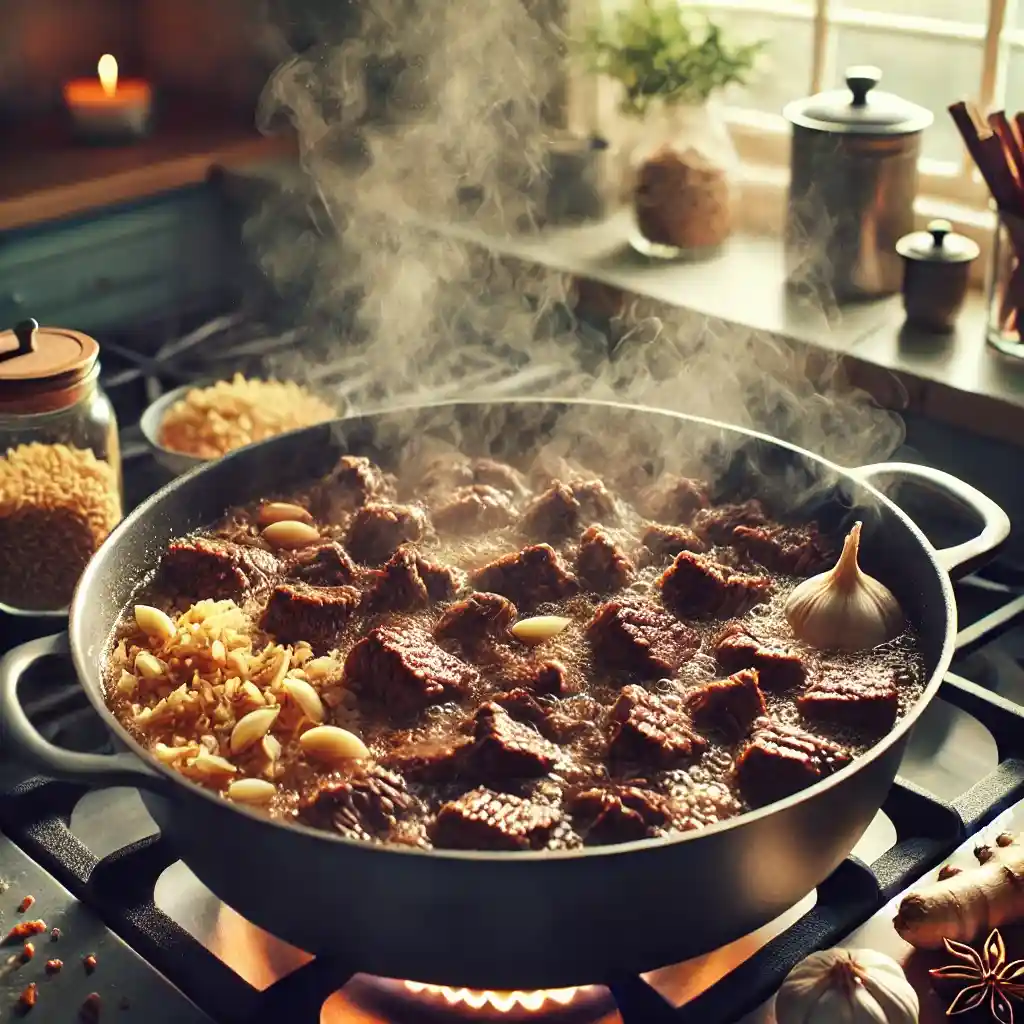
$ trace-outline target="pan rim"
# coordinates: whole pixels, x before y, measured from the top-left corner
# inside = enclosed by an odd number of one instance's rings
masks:
[[[946,611],[947,629],[933,672],[918,700],[887,735],[836,773],[788,797],[699,829],[625,843],[568,850],[494,851],[417,848],[353,839],[298,823],[278,820],[234,803],[178,773],[152,756],[112,713],[103,699],[101,657],[92,667],[85,657],[85,644],[80,642],[80,620],[94,579],[119,542],[163,497],[191,478],[211,471],[223,461],[244,457],[252,449],[273,444],[283,438],[323,429],[325,424],[301,428],[231,452],[219,460],[200,465],[165,485],[140,504],[111,532],[80,578],[70,609],[68,628],[73,665],[88,700],[123,747],[139,758],[146,769],[192,795],[270,827],[298,833],[311,840],[339,844],[353,853],[426,858],[432,862],[482,862],[510,865],[547,863],[557,865],[582,859],[646,853],[751,826],[765,818],[780,814],[836,787],[885,754],[907,734],[936,695],[954,654],[957,613],[951,578],[938,564],[935,550],[912,518],[869,482],[854,477],[854,472],[796,445],[762,432],[699,416],[646,406],[609,400],[551,396],[417,402],[373,408],[326,422],[328,426],[389,415],[458,407],[493,407],[497,405],[596,406],[672,418],[743,436],[789,450],[867,491],[875,501],[902,522],[926,554],[938,579]],[[159,798],[174,803],[175,794],[161,792]]]

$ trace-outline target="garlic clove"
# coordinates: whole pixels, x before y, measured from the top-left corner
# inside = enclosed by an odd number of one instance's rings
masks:
[[[785,605],[786,617],[796,637],[817,648],[829,650],[858,651],[875,647],[896,637],[904,626],[903,612],[896,598],[883,584],[860,569],[858,558],[862,524],[858,522],[851,528],[835,568],[801,582],[790,594]]]

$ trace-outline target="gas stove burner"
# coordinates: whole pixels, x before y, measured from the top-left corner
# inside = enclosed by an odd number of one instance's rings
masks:
[[[401,1024],[427,1020],[438,1023],[471,1024],[522,1024],[528,1022],[539,1024],[595,1024],[615,1012],[615,1004],[608,989],[602,986],[582,986],[550,990],[502,992],[486,990],[481,991],[407,981],[359,976],[347,988],[352,1000],[372,1011],[380,1012],[386,1020]]]

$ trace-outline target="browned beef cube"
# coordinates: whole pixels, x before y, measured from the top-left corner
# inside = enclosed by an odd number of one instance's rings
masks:
[[[426,586],[431,602],[438,602],[452,600],[465,586],[466,575],[462,570],[433,562],[421,555],[417,557],[416,564],[420,576]]]
[[[406,611],[426,607],[432,602],[451,598],[458,588],[456,571],[432,563],[421,557],[412,547],[404,546],[396,551],[382,569],[373,573],[374,579],[364,598],[367,608],[373,611]]]
[[[508,597],[521,609],[532,609],[543,603],[561,600],[578,592],[580,586],[575,576],[567,570],[560,556],[546,543],[525,547],[522,551],[503,556],[471,574],[470,581],[477,590],[494,592]]]
[[[752,806],[760,806],[789,796],[813,784],[847,764],[850,759],[848,752],[840,746],[801,729],[763,719],[755,724],[755,732],[736,760],[736,776],[741,793]]]
[[[409,781],[420,783],[450,783],[467,773],[466,756],[472,741],[465,737],[453,737],[448,739],[438,739],[414,741],[401,746],[390,752],[380,761],[383,766],[399,774]]]
[[[454,534],[470,534],[507,525],[517,519],[517,512],[508,493],[488,485],[475,484],[455,490],[451,497],[432,512],[432,520],[439,533]]]
[[[600,662],[609,667],[635,672],[648,679],[671,675],[699,649],[700,641],[696,632],[664,610],[650,603],[637,600],[612,600],[600,607],[587,627],[586,633]]]
[[[314,548],[300,552],[293,562],[289,572],[290,577],[315,586],[341,586],[353,582],[356,574],[354,563],[340,543],[330,542]]]
[[[380,766],[361,763],[345,777],[329,776],[320,780],[314,790],[303,797],[298,808],[299,820],[319,828],[333,827],[345,837],[363,839],[386,839],[398,823],[416,813],[420,808],[419,801],[409,793],[402,777]]]
[[[759,685],[763,691],[782,692],[801,686],[805,681],[807,670],[803,657],[796,651],[777,643],[764,643],[745,632],[741,626],[734,624],[721,634],[715,648],[716,659],[726,672],[732,673],[748,668],[757,669],[759,676]]]
[[[799,687],[804,683],[808,670],[802,655],[794,650],[778,644],[765,644],[759,647],[753,666],[758,672],[760,685],[763,690],[770,692],[781,692]]]
[[[680,553],[658,581],[665,604],[678,614],[693,618],[738,616],[768,597],[772,586],[769,578],[744,574],[722,565],[708,556],[685,551]]]
[[[472,650],[491,639],[507,639],[509,628],[519,615],[516,606],[506,598],[498,594],[477,592],[449,607],[435,627],[434,634],[438,639],[454,639]]]
[[[835,555],[833,547],[819,532],[815,526],[788,527],[775,524],[756,526],[737,525],[733,532],[733,544],[750,558],[772,571],[794,575],[811,575],[825,570],[834,563]]]
[[[577,692],[580,688],[580,682],[577,671],[570,671],[564,663],[556,659],[529,657],[524,658],[510,657],[502,663],[500,677],[503,685],[510,689],[523,688],[534,694],[561,697],[568,696]]]
[[[724,680],[709,682],[687,694],[686,707],[699,730],[716,732],[729,742],[736,742],[745,737],[754,721],[767,715],[767,710],[755,670],[745,669]]]
[[[320,517],[330,521],[338,521],[354,510],[369,503],[385,501],[393,497],[395,492],[393,481],[375,464],[365,457],[346,455],[341,457],[331,473],[321,482],[314,497],[315,510]]]
[[[894,681],[890,676],[879,673],[860,677],[849,675],[847,670],[835,668],[826,670],[797,700],[801,713],[807,718],[827,725],[865,730],[874,736],[890,731],[896,720],[899,707],[899,694]]]
[[[372,630],[350,650],[345,663],[345,679],[352,690],[380,705],[393,715],[401,717],[415,714],[430,705],[461,699],[470,685],[478,679],[477,670],[440,648],[427,633],[417,628],[381,625]]]
[[[434,845],[440,848],[476,850],[537,850],[546,847],[559,821],[559,815],[554,808],[508,794],[499,794],[484,788],[479,788],[441,806],[431,832]]]
[[[361,563],[373,565],[384,563],[402,543],[419,541],[426,533],[427,521],[424,513],[419,507],[393,504],[374,504],[366,504],[356,512],[350,523],[347,538],[348,551]]]
[[[547,709],[539,703],[530,691],[525,688],[520,687],[494,695],[493,702],[501,707],[515,720],[539,727],[543,724],[549,713]]]
[[[520,687],[495,695],[493,702],[505,709],[512,718],[519,722],[524,722],[536,728],[542,736],[557,743],[564,743],[595,727],[591,720],[556,710],[550,705],[541,704],[528,689]]]
[[[641,513],[648,518],[672,524],[689,524],[697,512],[708,507],[709,503],[706,483],[701,481],[679,476],[669,475],[644,490],[638,498],[637,506]]]
[[[638,685],[631,685],[623,688],[610,713],[612,728],[608,754],[614,761],[651,764],[657,767],[667,769],[698,760],[707,745],[706,740],[696,732],[687,714],[670,706],[662,699]]]
[[[729,674],[755,666],[757,655],[761,647],[761,642],[749,634],[739,624],[731,624],[722,631],[715,640],[715,656],[720,666]]]
[[[571,811],[587,840],[599,843],[623,843],[654,837],[671,821],[671,807],[665,796],[634,786],[591,788],[574,795],[568,801]]]
[[[479,458],[472,461],[473,480],[476,484],[488,486],[508,493],[517,498],[523,497],[528,494],[528,488],[522,474],[506,463],[487,458]]]
[[[474,474],[469,458],[459,452],[451,452],[434,458],[427,462],[419,476],[415,490],[418,495],[440,497],[449,494],[455,489],[470,485],[474,482]]]
[[[606,531],[596,525],[588,528],[581,537],[576,564],[577,574],[587,587],[599,593],[617,590],[627,586],[635,574],[635,566],[625,555]]]
[[[660,561],[673,557],[683,551],[702,553],[706,550],[706,544],[693,530],[686,526],[668,526],[655,524],[646,528],[642,540],[643,544],[654,556],[653,560]]]
[[[577,532],[580,524],[581,507],[572,490],[568,485],[560,481],[555,481],[549,489],[537,497],[526,508],[519,526],[525,536],[550,540],[560,540],[571,536]]]
[[[205,538],[196,538],[174,541],[163,556],[160,570],[162,579],[171,589],[184,595],[200,598],[221,599],[237,598],[248,593],[260,593],[269,588],[275,575],[280,571],[280,563],[276,556],[258,547]]]
[[[616,500],[602,481],[597,479],[575,478],[569,482],[570,489],[580,508],[579,519],[581,525],[599,523],[613,525],[621,521],[621,510]]]
[[[328,650],[335,644],[341,631],[360,604],[360,592],[352,587],[315,587],[301,583],[279,585],[272,591],[262,621],[262,627],[279,642],[287,644],[305,640],[315,649]]]
[[[568,696],[580,688],[563,663],[554,659],[545,659],[540,661],[529,663],[526,675],[526,683],[533,692],[539,694],[560,697]]]
[[[745,502],[703,509],[696,513],[691,524],[693,528],[699,535],[717,543],[726,544],[732,541],[735,529],[739,526],[761,526],[769,521],[759,500],[753,499]]]
[[[504,708],[491,702],[481,706],[475,716],[474,743],[469,755],[473,770],[485,778],[500,782],[516,779],[542,777],[550,772],[560,757],[558,749],[541,737],[535,729],[512,718]]]

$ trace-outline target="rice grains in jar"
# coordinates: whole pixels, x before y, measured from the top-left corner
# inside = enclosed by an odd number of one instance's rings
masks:
[[[121,476],[117,425],[113,407],[99,385],[99,346],[93,338],[72,330],[42,327],[32,319],[0,334],[0,608],[15,613],[61,612],[68,607],[81,572],[122,515]]]

